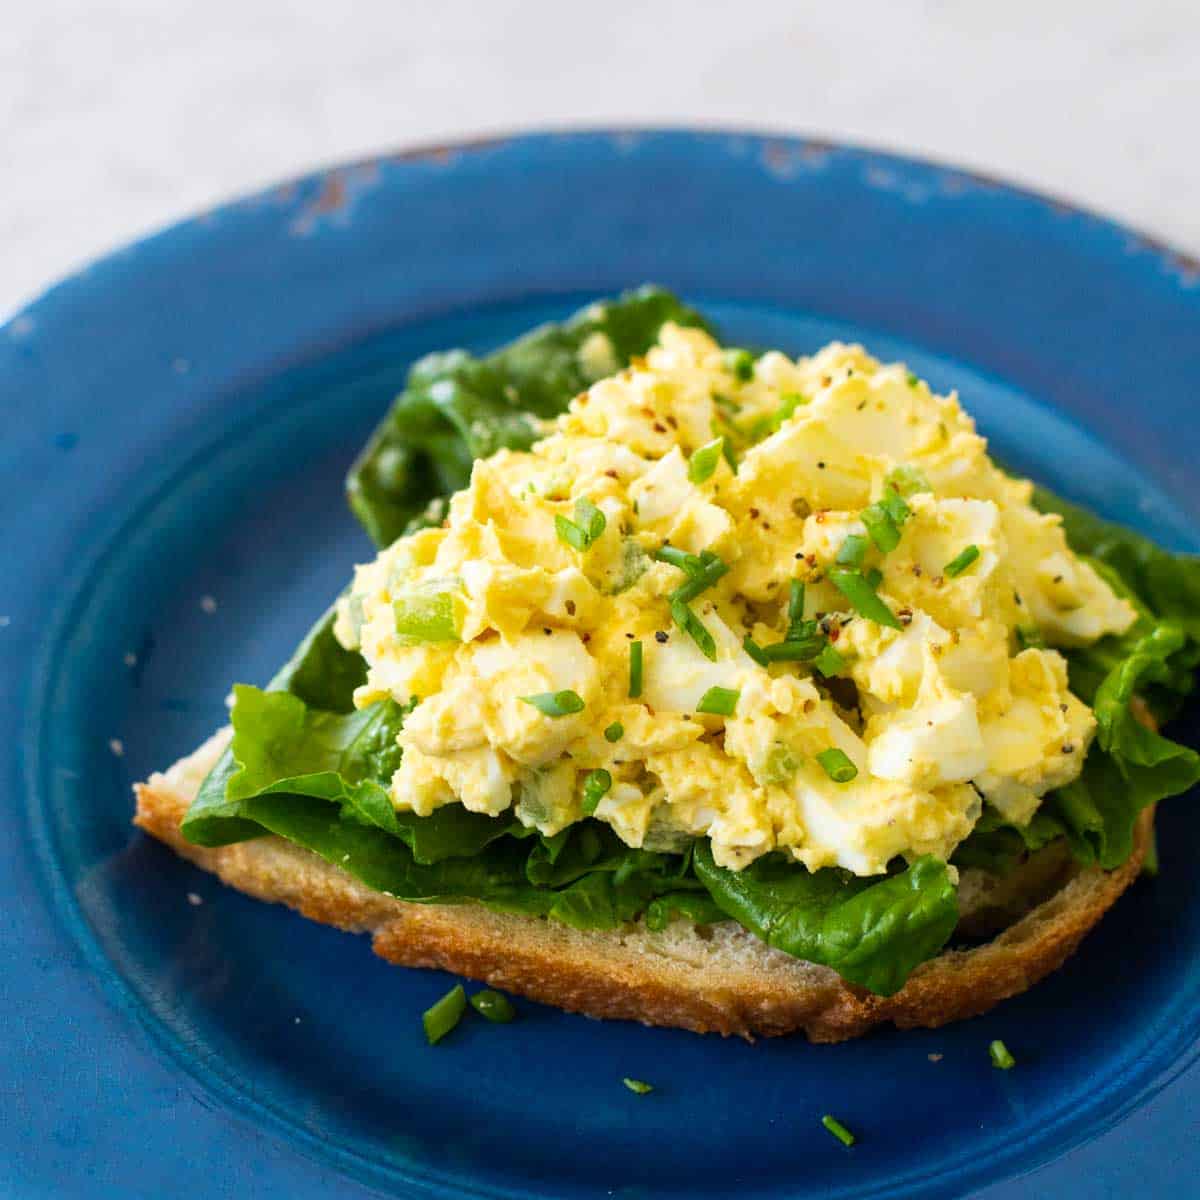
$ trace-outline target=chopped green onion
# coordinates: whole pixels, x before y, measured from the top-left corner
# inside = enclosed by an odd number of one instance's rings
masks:
[[[447,590],[437,591],[415,589],[401,592],[392,601],[396,632],[403,645],[445,641],[457,641],[459,637],[455,611],[454,594]]]
[[[561,514],[556,514],[554,520],[556,533],[560,541],[581,553],[587,550],[590,544],[586,531]]]
[[[845,668],[845,660],[832,644],[827,642],[815,659],[814,666],[821,674],[827,677],[837,676]]]
[[[864,578],[873,591],[877,591],[883,579],[883,575],[878,567],[870,567],[864,574]]]
[[[573,690],[566,689],[557,692],[537,694],[519,697],[521,700],[537,708],[544,716],[557,718],[577,713],[583,710],[585,706],[583,699]]]
[[[750,437],[757,441],[777,431],[787,419],[791,417],[799,406],[809,403],[809,398],[800,393],[784,393],[781,397],[781,402],[774,412],[758,419],[750,429]]]
[[[603,730],[603,735],[609,743],[616,743],[624,736],[624,726],[619,722],[614,722]]]
[[[1044,649],[1046,644],[1039,630],[1035,627],[1022,627],[1018,626],[1015,630],[1016,637],[1021,650],[1030,649]]]
[[[845,1146],[849,1147],[855,1144],[855,1137],[839,1120],[827,1114],[822,1117],[822,1125]]]
[[[456,1027],[465,1012],[466,1001],[465,990],[460,983],[423,1013],[422,1020],[427,1041],[431,1045],[436,1044]]]
[[[630,645],[628,694],[630,698],[637,698],[641,696],[643,681],[643,649],[641,641],[634,641]]]
[[[789,635],[797,625],[804,619],[805,587],[803,582],[797,579],[791,579],[789,589],[789,597],[787,613]]]
[[[555,517],[555,529],[559,539],[579,552],[584,552],[604,533],[607,523],[604,513],[585,497],[576,501],[574,522],[558,513]]]
[[[590,816],[594,814],[601,800],[611,789],[613,783],[611,774],[602,767],[588,772],[584,779],[581,809],[584,814]]]
[[[470,996],[470,1004],[475,1010],[489,1021],[495,1023],[508,1023],[515,1019],[517,1012],[508,997],[501,993],[490,989],[486,989]]]
[[[903,497],[908,497],[919,492],[931,492],[932,488],[924,473],[918,468],[906,464],[892,470],[885,481]]]
[[[690,576],[694,575],[703,570],[705,564],[699,556],[691,554],[669,544],[664,544],[652,555],[656,560],[664,562],[681,569]]]
[[[729,565],[706,550],[701,557],[702,566],[691,578],[672,593],[670,599],[688,603],[712,586],[729,571]]]
[[[673,597],[670,602],[670,611],[673,620],[680,630],[687,633],[710,661],[716,661],[716,649],[715,642],[711,634],[692,610],[688,607],[687,603],[677,597]]]
[[[723,456],[732,473],[736,475],[738,472],[738,467],[733,445],[731,439],[727,438],[723,438]]]
[[[755,368],[753,355],[747,350],[739,348],[726,349],[723,355],[723,360],[725,368],[732,373],[739,382],[748,382],[753,378]]]
[[[920,383],[918,376],[909,370],[907,377],[907,382],[909,387],[915,387]]]
[[[746,635],[743,641],[743,648],[749,657],[755,661],[759,666],[765,667],[770,663],[764,652],[764,648],[757,643],[750,635]]]
[[[892,519],[898,526],[903,524],[911,514],[911,509],[897,490],[889,487],[877,503]]]
[[[815,757],[831,780],[837,783],[845,783],[854,779],[858,773],[855,765],[843,751],[835,747],[831,747],[820,752]]]
[[[865,557],[867,546],[867,540],[863,535],[851,534],[844,539],[835,560],[840,565],[850,567],[860,567]]]
[[[885,554],[896,548],[900,541],[900,531],[896,522],[881,504],[877,503],[869,506],[860,513],[860,518],[863,522],[872,541],[881,552]]]
[[[697,484],[707,481],[714,473],[718,463],[723,456],[725,440],[723,436],[719,436],[696,450],[690,458],[688,466],[688,477],[691,482]]]
[[[624,1077],[623,1082],[624,1086],[632,1092],[641,1095],[648,1094],[654,1090],[653,1085],[643,1081],[627,1077]]]
[[[597,540],[603,533],[608,523],[603,512],[586,497],[582,497],[577,500],[575,508],[575,523],[584,530],[588,537],[590,542]]]
[[[738,690],[716,686],[712,686],[704,693],[697,705],[696,711],[699,713],[726,716],[732,716],[735,712],[740,694]]]
[[[1016,1061],[1002,1040],[997,1039],[992,1041],[989,1046],[989,1055],[993,1066],[999,1069],[1008,1070],[1016,1065]]]
[[[782,784],[793,777],[800,764],[800,759],[789,746],[777,740],[766,754],[762,769],[763,781],[769,784]]]
[[[860,615],[879,624],[896,629],[902,628],[900,622],[890,609],[878,596],[872,583],[858,571],[834,570],[829,573],[830,580]]]
[[[823,635],[817,634],[804,637],[786,640],[763,647],[761,652],[768,663],[788,661],[808,661],[816,658],[826,643]]]
[[[971,566],[980,556],[979,549],[975,544],[969,545],[942,568],[944,574],[952,578],[959,576]]]

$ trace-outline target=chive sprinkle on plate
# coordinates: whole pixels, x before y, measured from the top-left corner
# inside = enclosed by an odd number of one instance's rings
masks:
[[[856,1140],[855,1135],[848,1130],[841,1122],[831,1115],[827,1114],[822,1117],[822,1125],[846,1147],[853,1146]]]

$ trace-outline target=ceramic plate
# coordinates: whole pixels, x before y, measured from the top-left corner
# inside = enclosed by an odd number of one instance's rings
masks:
[[[0,328],[0,400],[5,418],[0,485],[0,717],[5,815],[0,831],[0,1059],[6,1065],[0,1191],[18,1197],[553,1197],[1182,1196],[1200,1171],[1200,916],[1195,798],[1170,801],[1161,815],[1162,876],[1134,887],[1063,971],[984,1017],[939,1031],[886,1033],[834,1048],[791,1039],[752,1044],[587,1020],[527,1003],[512,1027],[469,1023],[436,1049],[425,1046],[418,1017],[449,979],[385,966],[357,939],[231,892],[132,829],[130,784],[191,748],[221,722],[231,681],[264,682],[370,548],[342,500],[342,473],[420,353],[459,344],[482,351],[596,296],[652,279],[701,306],[732,340],[805,352],[836,336],[906,360],[940,389],[957,388],[1002,457],[1066,494],[1181,549],[1200,549],[1200,425],[1200,268],[1177,254],[1099,218],[961,171],[811,140],[676,131],[536,135],[389,157],[321,173],[206,213],[86,268]],[[1010,1073],[989,1066],[987,1043],[1001,1036],[1020,1060]],[[829,1111],[861,1135],[847,1151],[819,1125]],[[657,1084],[645,1098],[621,1087],[625,1074]]]

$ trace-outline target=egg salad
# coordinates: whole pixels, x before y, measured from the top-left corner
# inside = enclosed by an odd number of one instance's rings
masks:
[[[894,858],[949,857],[990,803],[1008,823],[1026,825],[1047,793],[1077,778],[1097,725],[1091,709],[1069,691],[1064,649],[1128,630],[1138,616],[1089,563],[1069,550],[1059,516],[1034,509],[1031,484],[1002,473],[955,396],[938,396],[900,364],[881,365],[860,347],[833,343],[808,359],[724,349],[702,330],[666,324],[650,352],[581,393],[528,451],[502,450],[475,463],[468,487],[451,498],[444,522],[400,538],[357,572],[338,608],[334,634],[344,647],[361,651],[369,669],[354,704],[417,702],[398,736],[403,755],[388,788],[396,810],[425,816],[450,803],[493,816],[510,812],[548,837],[588,817],[607,823],[628,846],[671,851],[707,837],[716,864],[737,870],[770,851],[784,851],[811,871],[836,865],[862,876],[885,872]],[[600,333],[580,348],[592,373],[614,356]]]

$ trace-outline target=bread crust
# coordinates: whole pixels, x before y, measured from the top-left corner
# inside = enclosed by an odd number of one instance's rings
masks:
[[[1143,811],[1136,826],[1134,853],[1113,872],[1090,868],[1074,871],[1060,889],[986,944],[964,950],[949,950],[917,968],[899,993],[883,998],[847,984],[833,970],[789,958],[729,921],[703,930],[677,922],[660,934],[639,925],[611,932],[583,932],[539,918],[496,913],[478,904],[424,904],[401,901],[371,890],[305,849],[274,836],[217,848],[198,847],[184,839],[179,826],[200,782],[228,739],[225,730],[168,771],[136,786],[136,825],[236,889],[260,899],[286,904],[309,918],[350,931],[371,933],[375,953],[394,964],[444,969],[573,1012],[749,1038],[804,1031],[813,1042],[835,1042],[857,1037],[886,1022],[902,1028],[935,1027],[979,1014],[1025,990],[1062,964],[1139,873],[1153,828],[1153,810]]]

